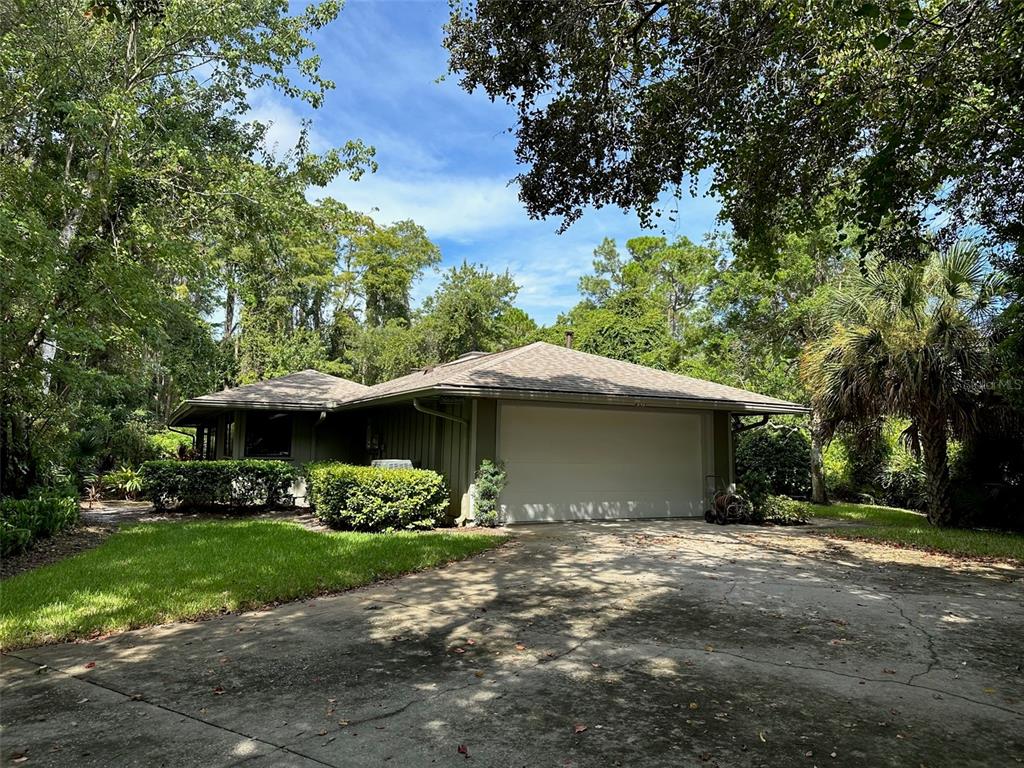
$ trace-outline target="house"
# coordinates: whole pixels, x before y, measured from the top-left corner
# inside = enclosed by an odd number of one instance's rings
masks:
[[[271,457],[300,463],[330,459],[362,464],[377,458],[411,459],[414,466],[436,470],[445,476],[451,490],[451,519],[470,518],[472,477],[483,459],[500,460],[505,464],[509,481],[500,501],[508,522],[653,517],[694,517],[702,515],[716,476],[723,484],[733,481],[733,434],[743,416],[805,413],[800,405],[743,390],[540,342],[497,353],[471,352],[456,359],[370,387],[309,370],[188,400],[172,415],[172,425],[197,427],[197,447],[205,458]]]

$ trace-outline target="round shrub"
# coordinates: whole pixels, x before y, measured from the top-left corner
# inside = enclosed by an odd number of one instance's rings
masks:
[[[310,465],[305,470],[308,486],[307,493],[316,517],[331,528],[373,532],[435,527],[442,521],[448,506],[448,492],[442,476],[434,471],[415,469],[393,469],[350,465],[337,462],[324,462]]]
[[[751,478],[756,474],[758,486],[764,485],[766,493],[802,497],[810,496],[810,438],[804,429],[788,426],[767,426],[740,433],[736,438],[736,468],[739,486],[752,485]]]

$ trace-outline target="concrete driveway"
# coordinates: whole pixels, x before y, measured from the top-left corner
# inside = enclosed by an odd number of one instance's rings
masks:
[[[415,766],[472,764],[488,766],[1008,766],[1024,761],[1024,573],[992,565],[952,571],[944,558],[824,539],[806,531],[719,528],[694,521],[536,526],[516,529],[513,544],[471,560],[346,594],[193,624],[174,624],[83,643],[24,650],[3,659],[2,754],[5,764],[73,766]]]

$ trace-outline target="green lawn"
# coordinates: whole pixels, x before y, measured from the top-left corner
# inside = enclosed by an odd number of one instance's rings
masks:
[[[930,525],[923,514],[901,509],[860,504],[838,503],[825,507],[807,505],[810,512],[815,518],[834,518],[858,523],[857,527],[843,527],[830,530],[828,534],[843,538],[876,540],[903,546],[960,556],[990,558],[1024,562],[1024,535],[1009,533],[965,529],[937,528]]]
[[[138,524],[121,529],[99,547],[63,561],[13,577],[0,585],[0,648],[8,649],[87,636],[172,621],[194,619],[225,611],[234,611],[359,586],[377,580],[461,559],[500,544],[503,537],[481,534],[418,532],[383,534],[315,532],[290,522],[262,520]]]

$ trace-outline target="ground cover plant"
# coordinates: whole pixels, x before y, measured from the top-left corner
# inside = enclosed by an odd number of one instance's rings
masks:
[[[32,499],[0,499],[0,555],[5,557],[18,553],[31,546],[34,541],[40,538],[50,536],[72,526],[78,521],[79,509],[77,500],[72,497],[57,496]]]

